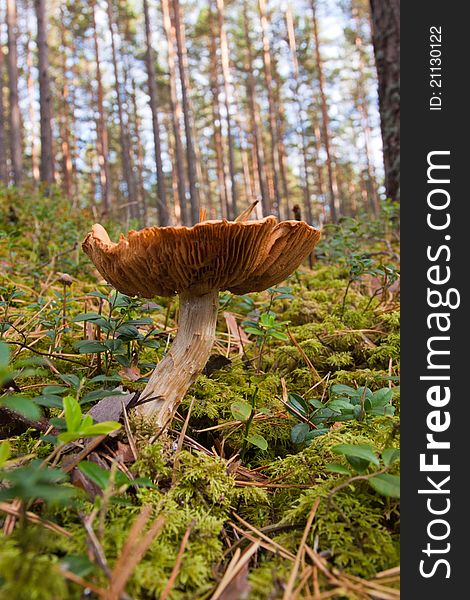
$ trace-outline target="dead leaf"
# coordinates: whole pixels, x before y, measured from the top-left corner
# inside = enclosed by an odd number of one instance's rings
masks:
[[[136,381],[142,377],[140,370],[137,366],[132,366],[130,367],[124,367],[124,368],[120,370],[118,374],[123,378],[127,379],[131,381]]]

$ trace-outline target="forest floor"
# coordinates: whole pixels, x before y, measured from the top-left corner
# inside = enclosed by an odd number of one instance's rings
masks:
[[[141,390],[149,373],[164,354],[176,329],[177,300],[160,298],[147,301],[121,295],[105,284],[79,246],[93,221],[88,211],[71,208],[58,194],[47,198],[0,191],[0,357],[0,521],[0,600],[99,598],[253,600],[308,598],[394,599],[399,597],[399,315],[398,240],[392,207],[386,205],[380,219],[344,219],[339,225],[326,227],[311,268],[305,265],[279,287],[243,297],[221,292],[216,344],[206,369],[189,390],[168,433],[156,437],[153,428],[121,408],[120,392]],[[97,420],[120,421],[121,425],[93,425],[85,414],[93,406]],[[112,396],[113,410],[102,403]]]

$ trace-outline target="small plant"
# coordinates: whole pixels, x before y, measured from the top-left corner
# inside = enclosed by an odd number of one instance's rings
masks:
[[[73,318],[73,322],[78,323],[82,322],[89,323],[95,327],[98,339],[92,340],[82,340],[75,343],[75,347],[80,354],[103,354],[105,359],[105,370],[107,374],[113,358],[123,367],[130,367],[132,363],[132,351],[135,346],[141,347],[156,348],[160,346],[159,341],[155,338],[156,328],[151,328],[145,335],[139,331],[138,327],[152,325],[153,321],[150,317],[132,318],[134,311],[142,306],[142,301],[125,295],[115,291],[109,296],[97,291],[89,293],[89,296],[96,297],[108,305],[107,315],[97,312],[82,313]]]
[[[107,435],[121,428],[119,423],[111,421],[106,421],[98,423],[93,423],[93,418],[89,415],[83,416],[80,405],[74,397],[70,396],[66,396],[63,400],[63,405],[65,416],[65,420],[66,430],[58,435],[59,442],[66,443],[82,438],[99,436],[103,435]]]
[[[242,460],[246,452],[247,444],[249,443],[263,450],[267,450],[269,444],[261,434],[250,434],[250,427],[256,412],[256,399],[258,392],[258,387],[256,387],[251,397],[251,402],[241,401],[232,403],[231,408],[232,415],[238,420],[244,422],[244,432],[243,443],[241,451]],[[270,412],[262,408],[257,411],[263,413]]]
[[[382,495],[390,497],[400,497],[400,476],[388,473],[391,468],[400,458],[400,450],[397,448],[387,448],[383,450],[379,458],[371,446],[367,444],[358,445],[346,444],[340,444],[333,447],[332,451],[337,454],[344,456],[349,464],[349,468],[339,463],[330,463],[326,467],[329,471],[350,476],[346,481],[336,487],[334,491],[347,487],[355,481],[367,481],[372,488],[377,492]]]
[[[291,439],[293,443],[309,445],[314,438],[327,433],[331,425],[336,422],[356,419],[362,421],[368,416],[393,416],[395,409],[391,403],[393,396],[393,389],[386,387],[372,392],[369,388],[363,386],[356,389],[342,384],[333,384],[330,389],[330,399],[324,403],[317,399],[307,400],[295,393],[288,393],[288,410],[295,418],[302,420],[291,428]]]

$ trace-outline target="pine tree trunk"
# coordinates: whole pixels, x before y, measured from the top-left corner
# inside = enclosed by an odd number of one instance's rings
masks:
[[[7,166],[6,145],[4,121],[4,101],[3,97],[4,85],[3,75],[4,55],[2,47],[0,43],[0,182],[6,185],[8,184],[8,171]]]
[[[152,115],[152,120],[154,147],[157,178],[157,209],[160,227],[169,225],[169,217],[167,203],[167,199],[163,169],[161,151],[161,144],[158,105],[157,89],[155,73],[155,53],[152,44],[150,18],[149,13],[148,0],[143,0],[144,15],[145,21],[146,49],[146,62],[147,78],[149,94],[149,103]]]
[[[286,13],[286,18],[288,37],[291,56],[294,79],[294,94],[296,99],[297,109],[296,119],[298,124],[297,131],[300,138],[300,143],[303,165],[303,196],[304,210],[309,224],[313,224],[313,218],[311,202],[311,197],[309,181],[308,167],[306,134],[304,125],[305,121],[301,101],[300,92],[299,69],[297,55],[297,46],[296,42],[294,24],[290,6],[289,4]]]
[[[144,182],[145,160],[144,148],[142,142],[140,131],[141,127],[141,121],[138,108],[137,99],[137,89],[135,80],[132,77],[132,96],[131,94],[133,113],[133,124],[135,143],[135,148],[134,153],[136,158],[137,170],[138,188],[137,193],[139,201],[140,213],[140,220],[143,226],[147,227],[147,203],[146,192]]]
[[[249,26],[247,1],[245,0],[243,8],[243,20],[245,44],[246,48],[244,67],[246,74],[246,80],[247,94],[251,125],[251,132],[257,169],[256,168],[261,196],[262,212],[263,216],[268,216],[271,212],[271,203],[266,176],[264,150],[259,112],[256,99],[255,81],[253,73],[253,53]]]
[[[36,185],[40,180],[40,173],[38,157],[38,146],[35,126],[37,121],[36,119],[35,102],[35,86],[32,73],[33,61],[30,43],[31,45],[31,37],[29,34],[26,46],[26,73],[28,96],[28,115],[31,126],[29,134],[31,139],[31,151],[32,173],[33,180]]]
[[[121,90],[121,86],[117,58],[114,25],[112,0],[108,0],[107,6],[108,8],[108,15],[111,43],[113,68],[114,73],[120,133],[121,156],[124,180],[126,184],[127,192],[127,212],[130,218],[138,218],[139,214],[138,207],[138,201],[136,195],[134,177],[131,159],[129,133],[124,120],[123,102]]]
[[[97,145],[100,176],[100,189],[102,205],[102,209],[106,214],[111,210],[111,198],[110,175],[108,155],[109,151],[108,133],[106,123],[104,109],[104,95],[101,69],[101,65],[96,18],[96,1],[92,0],[92,15],[93,37],[95,57],[95,73],[97,85],[97,95],[96,99],[97,103],[98,115],[96,122],[97,136]]]
[[[172,4],[173,12],[173,19],[176,38],[177,53],[180,79],[183,114],[186,140],[186,150],[190,199],[192,225],[199,222],[199,192],[197,178],[196,155],[194,145],[192,119],[189,94],[190,88],[185,40],[184,23],[181,14],[181,10],[179,0],[173,0]]]
[[[313,32],[315,51],[315,58],[320,95],[322,119],[322,135],[324,148],[326,156],[326,162],[328,178],[330,220],[335,223],[338,217],[337,213],[336,204],[335,188],[331,154],[330,143],[329,122],[328,109],[324,85],[323,65],[321,55],[316,12],[316,4],[315,0],[311,0]]]
[[[220,91],[218,77],[218,68],[214,18],[213,17],[212,2],[210,2],[209,9],[209,40],[210,62],[210,83],[212,99],[211,106],[212,116],[214,131],[214,145],[216,160],[216,168],[221,212],[222,218],[228,218],[228,205],[223,148],[222,140],[221,119],[219,99]]]
[[[72,199],[72,163],[70,147],[70,125],[69,121],[70,117],[69,104],[69,90],[67,78],[67,55],[66,51],[67,45],[65,24],[64,21],[64,11],[61,5],[60,12],[61,17],[60,22],[60,27],[62,51],[61,55],[62,61],[61,67],[62,69],[62,85],[60,107],[60,131],[62,155],[62,169],[63,187],[66,197]]]
[[[8,64],[9,86],[9,109],[10,117],[9,126],[10,148],[11,164],[13,175],[13,182],[17,186],[21,185],[22,175],[22,151],[21,128],[21,118],[19,106],[18,85],[17,29],[16,0],[7,0],[6,7],[6,13],[8,36],[8,56],[7,60]]]
[[[268,98],[269,126],[269,130],[271,141],[270,149],[271,157],[271,163],[273,180],[274,196],[271,209],[273,214],[278,217],[280,213],[280,204],[281,200],[280,191],[280,163],[277,126],[276,121],[276,113],[274,103],[272,68],[272,61],[269,37],[269,24],[266,12],[266,4],[265,0],[259,0],[259,8],[262,30],[263,52],[263,65]]]
[[[237,192],[235,176],[235,170],[234,147],[230,106],[230,89],[231,77],[229,61],[228,43],[224,23],[224,0],[216,0],[218,20],[222,67],[224,91],[227,133],[228,161],[230,178],[227,187],[228,219],[234,219],[237,214]]]
[[[387,196],[396,202],[400,200],[400,130],[399,126],[400,114],[400,0],[370,0],[372,21],[372,36],[378,76],[379,109],[380,113],[385,175],[385,186]]]
[[[180,217],[182,225],[189,225],[191,220],[188,214],[186,194],[185,167],[185,162],[181,137],[180,125],[181,113],[181,108],[177,94],[176,78],[176,57],[175,53],[176,37],[175,31],[171,21],[169,6],[168,0],[161,0],[162,11],[163,15],[163,24],[168,46],[168,63],[170,79],[170,109],[172,126],[174,134],[174,152],[173,171],[176,171],[176,176],[178,199],[178,203],[180,207]]]
[[[375,172],[371,156],[370,143],[371,132],[366,87],[366,83],[364,77],[366,66],[364,59],[364,55],[363,42],[360,29],[360,21],[357,8],[353,6],[352,11],[356,29],[355,34],[355,45],[359,60],[358,81],[358,89],[359,95],[358,106],[361,118],[364,142],[364,152],[370,188],[370,202],[368,208],[370,208],[373,214],[378,215],[380,208],[379,199],[375,176]]]

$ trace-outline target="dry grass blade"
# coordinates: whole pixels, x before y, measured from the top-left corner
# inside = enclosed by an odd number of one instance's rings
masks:
[[[73,535],[63,528],[56,524],[47,520],[42,519],[33,512],[27,511],[25,515],[26,518],[29,522],[42,525],[45,528],[65,536],[69,538]],[[14,503],[10,504],[4,502],[0,502],[0,511],[4,512],[8,515],[17,518],[20,516],[20,512],[19,508],[15,508]]]
[[[72,572],[61,568],[59,571],[62,576],[85,589],[88,589],[101,598],[106,598],[107,591],[103,589],[98,587]]]
[[[322,378],[311,361],[310,360],[303,349],[297,341],[291,331],[287,327],[287,332],[292,342],[297,349],[301,355],[305,363],[315,378],[315,381],[320,382]]]
[[[240,550],[237,549],[232,560],[229,564],[223,577],[210,600],[218,600],[230,582],[240,571],[243,567],[259,549],[260,545],[259,543],[254,543],[240,556]]]
[[[122,413],[124,426],[129,443],[130,448],[134,458],[134,460],[137,460],[138,456],[137,446],[136,445],[135,440],[130,427],[126,406],[122,401]]]
[[[317,498],[313,505],[308,518],[302,537],[298,550],[294,564],[292,568],[288,582],[284,593],[283,600],[290,600],[300,564],[301,557],[306,543],[307,537],[309,533],[317,510],[320,502],[320,498]]]
[[[4,524],[3,531],[5,536],[11,535],[14,529],[17,519],[20,515],[21,507],[21,500],[15,499],[10,506],[14,512],[8,512]]]
[[[270,543],[263,540],[245,531],[234,523],[229,521],[228,523],[234,530],[245,538],[249,540],[254,543],[259,543],[261,547],[288,560],[294,561],[295,557],[291,556],[284,550],[280,550],[274,543]]]
[[[295,556],[291,552],[287,550],[282,546],[270,538],[265,534],[261,531],[246,521],[237,514],[233,512],[233,516],[245,527],[249,529],[263,540],[267,542],[279,551],[279,553],[283,555],[290,560],[295,560]]]
[[[164,517],[161,516],[156,519],[140,540],[139,537],[142,531],[149,519],[152,511],[152,506],[148,505],[143,507],[139,515],[133,524],[116,563],[113,569],[111,576],[110,588],[108,592],[107,600],[118,600],[124,590],[125,586],[133,571],[157,535],[161,530],[164,524]]]
[[[170,593],[179,571],[184,553],[186,546],[190,536],[192,530],[196,522],[193,520],[188,527],[182,539],[176,560],[169,578],[164,590],[160,596],[160,600],[166,600]]]

